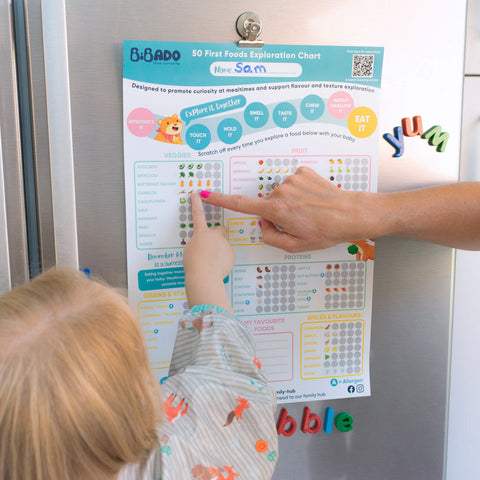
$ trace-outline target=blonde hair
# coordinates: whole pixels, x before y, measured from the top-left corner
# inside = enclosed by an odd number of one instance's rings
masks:
[[[0,478],[14,480],[43,480],[100,478],[117,475],[124,464],[140,462],[143,466],[158,441],[155,427],[160,420],[162,404],[158,387],[149,367],[143,336],[134,314],[123,298],[112,289],[89,279],[82,273],[68,270],[43,273],[30,283],[15,289],[0,299]]]

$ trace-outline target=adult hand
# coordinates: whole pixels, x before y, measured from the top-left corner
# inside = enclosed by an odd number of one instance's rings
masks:
[[[204,202],[242,213],[261,216],[262,237],[266,244],[283,249],[289,252],[296,252],[328,248],[339,243],[361,240],[372,236],[367,226],[369,219],[368,211],[371,207],[368,197],[361,192],[345,192],[326,180],[309,167],[299,167],[294,175],[289,176],[264,200],[241,195],[228,195],[217,192],[202,191],[202,198]]]
[[[207,226],[203,204],[198,193],[194,192],[191,196],[192,213],[194,228],[194,234],[186,246],[183,253],[183,260],[188,303],[190,307],[196,304],[211,304],[233,311],[225,291],[223,279],[229,275],[235,264],[235,256],[233,248],[228,242],[226,229],[222,226],[218,226],[212,229]]]

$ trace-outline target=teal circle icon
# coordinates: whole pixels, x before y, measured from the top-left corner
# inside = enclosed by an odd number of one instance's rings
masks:
[[[264,126],[267,122],[269,117],[269,113],[267,107],[263,103],[259,102],[253,102],[247,106],[244,112],[244,118],[247,125],[253,128],[260,128]]]
[[[224,143],[229,144],[233,144],[239,141],[242,135],[242,127],[240,123],[234,119],[228,118],[223,120],[222,120],[218,126],[217,131],[219,139]]]
[[[322,99],[318,96],[313,94],[307,96],[302,100],[301,105],[301,112],[303,117],[308,120],[316,120],[320,118],[323,114],[325,110],[325,105]]]
[[[211,138],[211,134],[208,128],[201,124],[197,124],[190,127],[187,131],[185,135],[186,141],[189,147],[195,150],[201,150],[205,148],[210,144]]]
[[[274,122],[278,127],[282,128],[286,128],[290,127],[295,124],[297,117],[297,111],[295,107],[291,103],[287,102],[282,102],[275,107],[273,113],[273,118]]]

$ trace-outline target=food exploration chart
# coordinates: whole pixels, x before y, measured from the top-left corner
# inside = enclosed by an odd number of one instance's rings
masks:
[[[378,165],[378,126],[383,48],[369,47],[268,45],[260,48],[242,48],[234,44],[125,41],[123,82],[124,116],[124,149],[129,300],[138,317],[145,336],[152,367],[159,382],[167,377],[179,319],[187,308],[182,257],[183,249],[194,231],[189,194],[195,190],[208,190],[266,199],[275,186],[302,167],[309,167],[343,191],[376,192]],[[281,403],[370,395],[369,360],[375,239],[355,240],[326,250],[291,254],[264,244],[258,217],[205,205],[208,226],[224,225],[236,254],[236,266],[224,283],[238,319],[251,328],[257,345],[257,355]]]

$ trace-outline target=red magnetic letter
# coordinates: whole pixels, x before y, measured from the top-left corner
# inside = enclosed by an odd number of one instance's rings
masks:
[[[308,433],[315,434],[320,430],[321,426],[321,420],[317,414],[311,413],[310,407],[305,407],[304,410],[302,424],[301,429],[303,433]],[[312,419],[314,423],[311,427]]]
[[[296,430],[297,426],[296,421],[292,417],[288,416],[288,412],[286,409],[282,409],[277,425],[277,435],[283,434],[285,436],[289,436],[293,435]],[[288,423],[291,426],[287,429],[286,427]]]
[[[413,116],[413,131],[409,118],[402,118],[402,126],[404,135],[408,137],[412,137],[417,135],[421,136],[423,133],[422,116]]]

